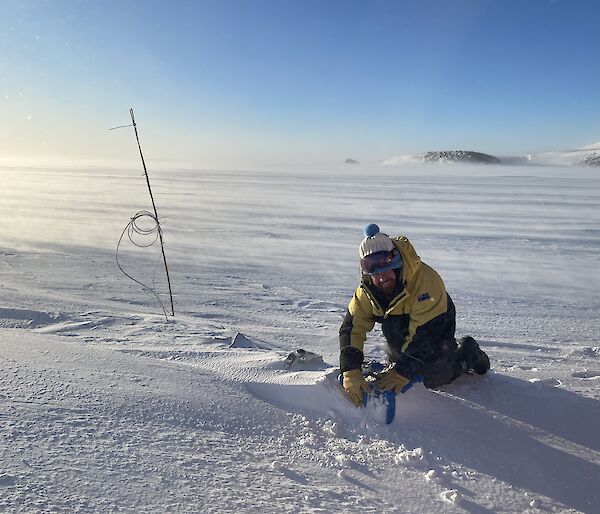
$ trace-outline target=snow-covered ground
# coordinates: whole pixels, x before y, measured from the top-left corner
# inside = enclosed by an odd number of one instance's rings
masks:
[[[113,253],[122,230],[136,211],[150,208],[144,180],[137,172],[118,169],[75,169],[5,168],[0,170],[0,512],[600,512],[600,175],[596,169],[464,166],[347,167],[338,170],[252,171],[152,171],[151,178],[163,225],[177,314],[167,322],[154,296],[118,272]],[[465,376],[436,393],[417,386],[398,400],[398,413],[392,426],[381,425],[344,399],[335,381],[338,352],[337,330],[358,278],[357,247],[368,222],[377,222],[386,233],[407,235],[423,259],[441,273],[458,309],[458,335],[475,335],[492,359],[492,370],[487,376]],[[138,249],[125,241],[119,260],[129,274],[166,292],[157,247]],[[297,347],[320,353],[326,363],[309,371],[286,370],[282,359]],[[366,344],[372,356],[382,355],[382,334],[375,332]],[[260,348],[228,348],[238,331]]]

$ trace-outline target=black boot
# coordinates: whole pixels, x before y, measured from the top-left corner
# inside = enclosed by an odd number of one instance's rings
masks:
[[[490,368],[490,362],[488,357],[478,344],[474,338],[470,336],[465,336],[460,339],[458,343],[458,347],[456,351],[457,359],[463,371],[463,372],[470,373],[474,372],[481,375],[485,374]]]

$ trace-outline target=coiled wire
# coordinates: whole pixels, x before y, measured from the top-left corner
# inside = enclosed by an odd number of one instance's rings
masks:
[[[162,239],[162,230],[156,216],[148,210],[143,210],[136,213],[125,227],[118,241],[115,254],[117,266],[124,275],[144,288],[152,293],[159,303],[167,320],[168,320],[168,313],[154,286],[156,275],[156,271],[160,264],[160,258],[154,270],[152,283],[154,285],[151,287],[132,276],[124,270],[119,261],[119,248],[126,234],[131,243],[135,246],[141,248],[147,248],[153,246],[159,239]],[[153,222],[147,226],[140,224],[140,220],[145,220],[149,217]]]

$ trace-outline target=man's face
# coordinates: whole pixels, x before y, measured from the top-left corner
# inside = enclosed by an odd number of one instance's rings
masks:
[[[372,282],[377,288],[382,290],[386,294],[391,295],[395,291],[396,283],[396,276],[395,271],[392,269],[384,272],[373,275],[371,277]]]

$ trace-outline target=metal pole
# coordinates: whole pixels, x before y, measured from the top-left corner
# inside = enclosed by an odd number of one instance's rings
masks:
[[[171,308],[171,315],[174,316],[174,305],[168,267],[165,254],[162,234],[162,230],[160,226],[157,210],[152,192],[148,174],[139,139],[136,123],[135,124],[134,112],[132,108],[130,108],[130,114],[136,138],[145,176],[148,189],[152,204],[157,225],[158,232],[163,260],[165,267],[166,277],[169,291]]]

